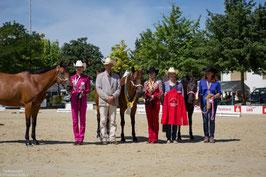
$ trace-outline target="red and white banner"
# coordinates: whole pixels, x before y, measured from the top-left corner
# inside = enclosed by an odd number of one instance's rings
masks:
[[[263,114],[266,114],[266,106],[263,106]]]
[[[266,114],[266,106],[244,106],[238,105],[234,106],[218,105],[217,109],[217,113],[234,113],[251,114]],[[201,112],[200,107],[196,105],[195,104],[194,112]]]
[[[248,114],[263,114],[262,110],[262,106],[241,106],[241,113]]]
[[[266,106],[244,106],[238,105],[232,106],[228,105],[218,105],[217,109],[217,113],[223,113],[228,114],[233,113],[250,114],[266,114]],[[145,105],[143,104],[138,104],[137,107],[137,112],[140,113],[145,114]],[[201,110],[199,106],[195,105],[194,112],[201,112]],[[160,111],[160,113],[162,113],[162,105]]]

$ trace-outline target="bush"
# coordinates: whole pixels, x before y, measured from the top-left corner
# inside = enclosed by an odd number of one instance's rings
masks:
[[[94,101],[94,95],[95,97],[94,91],[94,87],[92,86],[91,85],[90,92],[91,93],[87,94],[87,100],[90,101]]]
[[[62,97],[59,95],[52,95],[54,96],[50,97],[52,106],[60,106],[62,101]]]

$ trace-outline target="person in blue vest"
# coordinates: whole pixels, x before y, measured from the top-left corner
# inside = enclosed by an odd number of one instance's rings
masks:
[[[204,142],[206,143],[208,142],[213,143],[215,142],[214,138],[215,124],[215,118],[218,100],[220,97],[221,93],[221,89],[220,84],[216,79],[216,75],[217,71],[214,67],[210,66],[208,66],[205,70],[206,73],[200,81],[199,86],[199,94],[198,96],[200,101],[199,103],[202,111],[203,123],[204,134],[205,136]]]
[[[179,92],[181,92],[184,98],[184,93],[183,86],[181,82],[176,81],[176,77],[178,73],[178,70],[176,70],[172,67],[170,67],[166,72],[165,70],[166,75],[168,75],[169,80],[163,83],[163,92],[165,97],[167,93],[168,92],[174,88]],[[176,137],[177,133],[177,125],[165,125],[167,124],[163,125],[165,129],[166,133],[167,142],[168,144],[173,143],[177,143]]]

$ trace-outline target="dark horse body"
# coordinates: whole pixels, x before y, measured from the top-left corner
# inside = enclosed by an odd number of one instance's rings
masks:
[[[197,80],[195,78],[191,77],[187,77],[187,78],[182,79],[181,83],[182,83],[184,91],[184,97],[186,109],[188,114],[189,126],[189,131],[190,139],[193,140],[194,138],[192,130],[192,115],[194,111],[195,101],[195,95],[197,91]],[[181,140],[181,132],[180,127],[179,125],[178,134],[178,139]]]
[[[124,114],[127,108],[129,103],[131,103],[132,107],[130,113],[132,130],[132,134],[133,142],[138,142],[135,132],[135,115],[137,106],[138,98],[139,97],[141,96],[142,92],[143,81],[142,72],[142,68],[140,71],[136,70],[132,66],[132,72],[128,75],[126,76],[121,79],[121,90],[119,98],[119,103],[121,122],[121,141],[125,143],[124,131],[124,127],[125,123]],[[97,137],[100,137],[100,115],[98,102],[99,96],[95,88],[95,101],[97,109],[97,118],[98,124],[97,133]]]
[[[69,80],[69,73],[67,68],[61,65],[57,65],[48,69],[43,69],[30,72],[23,72],[16,74],[12,74],[0,73],[0,104],[8,106],[25,106],[26,130],[25,138],[26,140],[26,145],[31,145],[31,142],[29,140],[29,130],[32,120],[32,132],[31,136],[33,140],[33,144],[39,144],[36,138],[35,132],[37,120],[37,116],[40,108],[40,106],[46,95],[46,91],[54,84],[57,82],[63,85],[68,91],[71,90],[71,84]]]

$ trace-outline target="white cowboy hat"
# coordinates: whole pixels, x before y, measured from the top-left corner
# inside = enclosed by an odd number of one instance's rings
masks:
[[[73,63],[74,67],[83,67],[84,69],[83,70],[87,69],[86,68],[86,63],[84,63],[80,60],[79,60],[75,63],[77,64]]]
[[[179,71],[174,69],[174,67],[171,67],[166,71],[165,72],[167,76],[169,73],[173,73],[178,74]]]
[[[106,58],[105,62],[102,64],[106,65],[111,64],[114,66],[116,65],[116,62],[112,60],[112,59],[108,57],[109,58]]]

